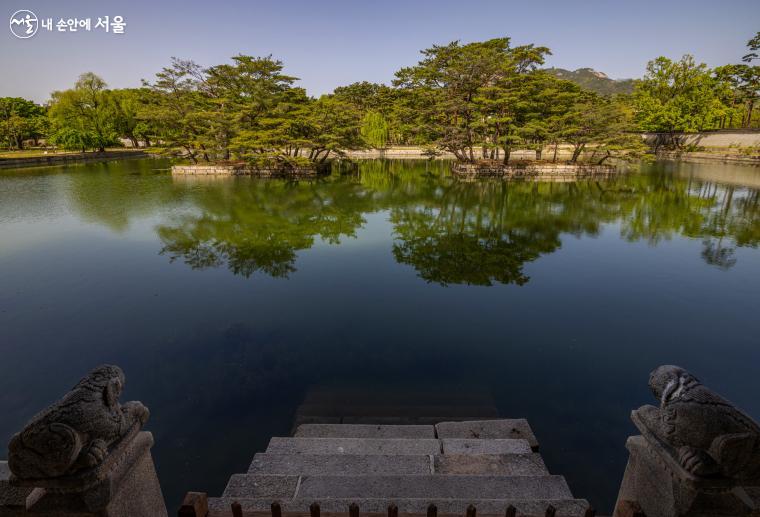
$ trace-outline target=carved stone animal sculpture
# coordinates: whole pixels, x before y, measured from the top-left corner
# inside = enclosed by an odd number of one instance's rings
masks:
[[[33,418],[22,431],[13,436],[9,444],[8,464],[14,475],[22,479],[52,478],[72,474],[80,470],[93,467],[101,463],[107,454],[110,446],[118,441],[136,426],[143,426],[149,417],[149,410],[139,402],[130,402],[120,405],[118,400],[125,382],[125,377],[119,366],[103,365],[93,370],[59,401],[44,410]]]
[[[661,440],[676,450],[677,459],[683,468],[695,475],[702,476],[720,475],[741,480],[760,479],[760,426],[751,418],[739,409],[700,383],[698,379],[682,368],[670,365],[657,367],[650,375],[649,385],[654,395],[660,402],[660,407],[645,406],[636,411],[647,427]]]

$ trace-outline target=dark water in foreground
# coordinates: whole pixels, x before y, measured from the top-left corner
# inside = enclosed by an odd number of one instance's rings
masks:
[[[0,442],[4,443],[38,410],[66,391],[92,366],[109,361],[123,366],[129,379],[123,400],[139,399],[151,408],[157,467],[168,502],[173,509],[187,489],[220,493],[230,474],[243,471],[272,435],[288,435],[295,410],[309,387],[336,380],[374,389],[412,379],[455,387],[477,385],[490,390],[501,415],[529,418],[551,472],[565,475],[576,497],[586,497],[599,509],[611,510],[626,460],[625,438],[635,430],[627,417],[631,409],[651,401],[646,385],[648,371],[662,362],[682,365],[757,418],[760,414],[760,249],[760,168],[661,164],[619,179],[573,183],[460,183],[448,177],[446,163],[366,162],[353,174],[300,183],[271,180],[171,178],[163,161],[143,161],[0,172]]]

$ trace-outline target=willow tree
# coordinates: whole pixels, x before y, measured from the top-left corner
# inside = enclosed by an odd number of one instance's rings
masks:
[[[64,147],[77,148],[94,148],[101,152],[105,151],[106,146],[118,144],[118,132],[115,126],[115,120],[113,108],[105,82],[99,77],[92,73],[86,73],[81,75],[72,89],[53,92],[52,99],[48,113],[51,120],[51,140]]]
[[[387,144],[389,131],[388,122],[382,114],[374,111],[368,111],[364,116],[362,120],[361,130],[361,134],[368,145],[381,149],[385,148]]]

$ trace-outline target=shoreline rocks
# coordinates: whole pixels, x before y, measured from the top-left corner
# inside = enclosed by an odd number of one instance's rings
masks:
[[[244,164],[230,164],[176,165],[172,166],[171,171],[173,175],[197,176],[251,176],[265,178],[306,178],[315,177],[329,173],[331,169],[330,163],[325,163],[307,167],[257,167]]]

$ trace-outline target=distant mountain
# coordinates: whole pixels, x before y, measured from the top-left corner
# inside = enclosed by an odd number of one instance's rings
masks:
[[[606,74],[597,71],[591,68],[580,68],[574,71],[571,71],[559,68],[548,68],[546,71],[560,78],[572,81],[582,87],[604,95],[627,94],[632,93],[633,90],[634,80],[630,79],[617,80],[609,78]]]

